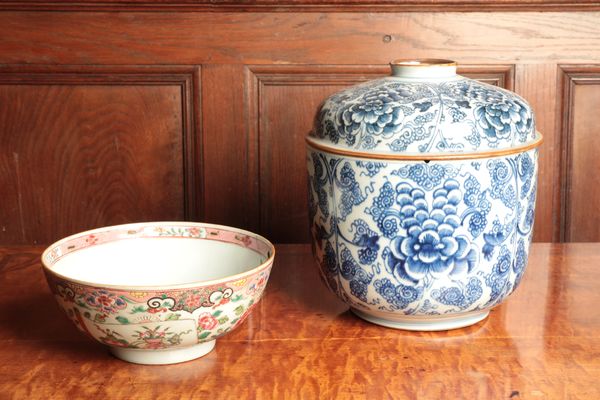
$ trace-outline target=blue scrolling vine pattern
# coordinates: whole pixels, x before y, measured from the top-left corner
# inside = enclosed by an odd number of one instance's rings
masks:
[[[419,312],[430,314],[483,308],[496,304],[520,283],[527,261],[527,253],[533,225],[536,183],[534,158],[538,155],[536,150],[513,156],[493,159],[482,163],[417,163],[393,164],[346,160],[316,152],[310,152],[309,207],[314,241],[319,248],[322,276],[334,292],[354,306],[375,305],[382,311],[401,310],[407,314]],[[479,263],[491,263],[489,268],[478,268]],[[444,278],[445,286],[435,285],[440,278]],[[505,207],[509,212],[499,212],[497,207]],[[428,297],[424,294],[435,286]]]
[[[336,144],[341,144],[359,150],[375,149],[396,152],[464,151],[467,145],[472,147],[468,150],[491,149],[524,143],[536,136],[532,111],[522,98],[500,88],[467,79],[459,79],[442,83],[397,81],[385,78],[370,82],[337,94],[326,100],[318,113],[315,126],[315,135]],[[443,132],[454,126],[460,126],[460,130],[469,133],[463,139],[455,141]]]

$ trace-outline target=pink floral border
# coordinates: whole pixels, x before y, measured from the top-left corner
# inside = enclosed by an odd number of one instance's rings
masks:
[[[191,238],[224,242],[238,245],[253,250],[265,257],[265,261],[272,255],[272,245],[265,240],[255,236],[234,230],[229,230],[224,227],[219,227],[197,223],[191,224],[164,224],[148,223],[148,225],[125,225],[106,228],[74,236],[69,239],[55,243],[47,251],[44,256],[44,261],[50,267],[62,257],[68,254],[93,246],[119,240],[141,238]]]

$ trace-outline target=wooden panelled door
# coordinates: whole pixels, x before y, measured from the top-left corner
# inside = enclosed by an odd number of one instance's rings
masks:
[[[531,103],[536,113],[538,130],[546,137],[541,149],[535,236],[536,241],[600,241],[600,231],[600,138],[600,2],[501,1],[389,2],[357,1],[288,2],[252,1],[241,6],[231,3],[161,1],[161,6],[141,1],[75,2],[31,0],[0,3],[0,244],[45,244],[75,232],[111,224],[155,220],[197,220],[237,226],[259,232],[278,244],[308,242],[304,137],[310,130],[317,107],[327,96],[347,86],[388,74],[387,62],[396,58],[449,58],[458,61],[461,74],[516,91]]]

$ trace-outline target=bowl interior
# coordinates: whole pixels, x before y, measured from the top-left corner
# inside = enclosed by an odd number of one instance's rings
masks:
[[[109,231],[88,235],[84,242],[82,237],[73,238],[52,249],[43,260],[50,270],[68,279],[101,285],[120,286],[155,286],[180,285],[221,279],[252,270],[266,261],[270,255],[260,238],[236,232],[229,232],[217,229],[215,234],[202,237],[185,237],[185,235],[159,236],[141,234],[137,231],[124,237],[120,235],[111,235]]]

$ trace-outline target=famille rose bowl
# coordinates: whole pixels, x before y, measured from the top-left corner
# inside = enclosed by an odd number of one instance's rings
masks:
[[[538,168],[538,147],[543,139],[536,131],[532,110],[525,100],[506,90],[457,75],[455,62],[445,60],[399,60],[392,63],[392,75],[349,88],[328,98],[318,112],[314,128],[307,140],[309,211],[314,254],[326,285],[361,318],[384,326],[412,330],[443,330],[467,326],[482,320],[518,286],[525,270],[533,230]]]
[[[166,364],[186,361],[203,356],[214,348],[215,340],[240,325],[258,302],[266,286],[275,253],[273,245],[264,238],[249,232],[225,226],[188,222],[154,222],[107,227],[76,234],[54,243],[41,256],[48,283],[60,307],[81,331],[109,347],[114,356],[129,362],[145,364]]]

